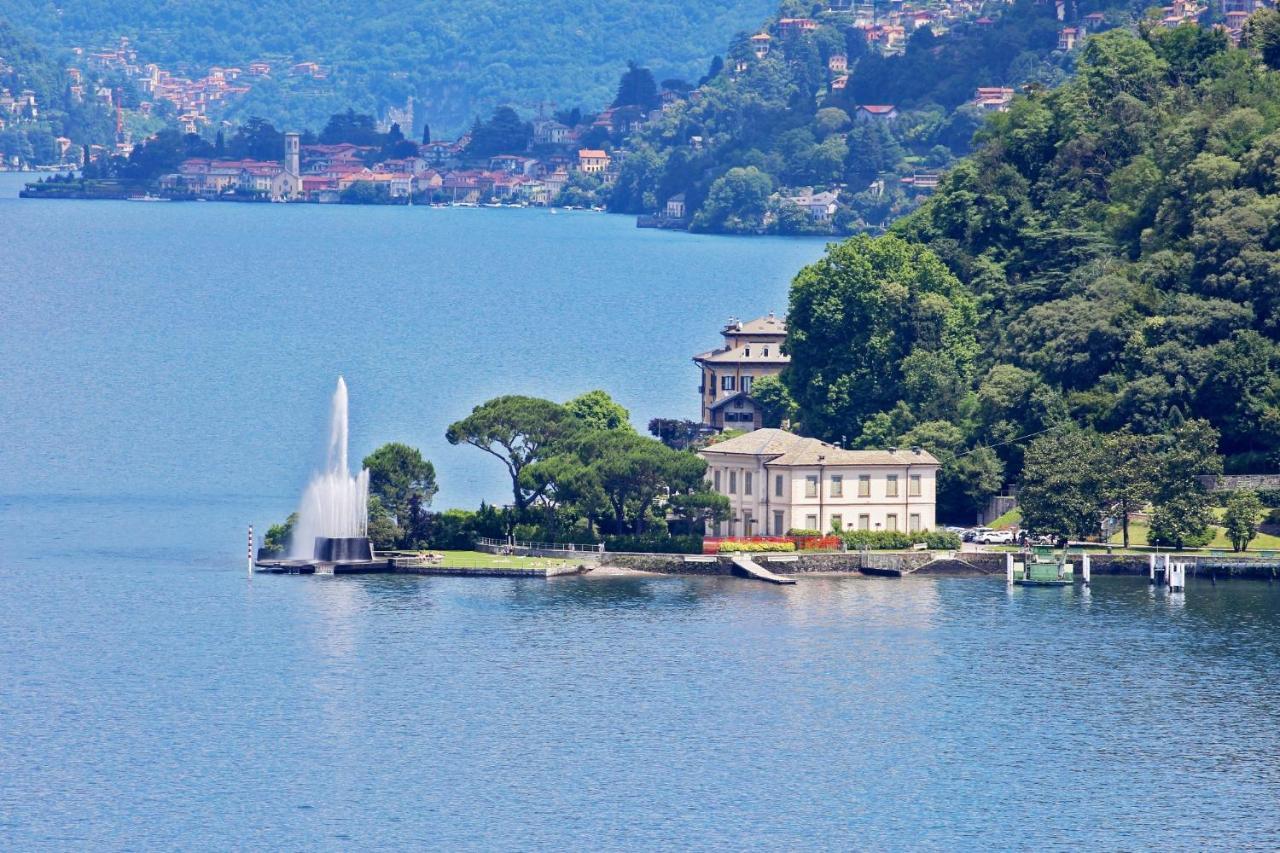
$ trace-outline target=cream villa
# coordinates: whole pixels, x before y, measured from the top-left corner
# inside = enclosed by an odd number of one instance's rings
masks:
[[[899,530],[913,532],[935,527],[937,459],[921,449],[849,450],[777,429],[760,429],[704,448],[699,454],[708,462],[707,476],[716,491],[730,498],[732,516],[727,522],[715,524],[714,535],[784,535],[789,529],[840,530]]]
[[[702,370],[702,381],[700,386],[702,423],[717,429],[736,429],[749,431],[762,426],[760,407],[750,395],[752,384],[758,377],[778,375],[791,359],[781,351],[786,338],[786,322],[771,313],[767,316],[746,322],[733,320],[720,331],[726,342],[721,348],[695,355],[692,359]]]

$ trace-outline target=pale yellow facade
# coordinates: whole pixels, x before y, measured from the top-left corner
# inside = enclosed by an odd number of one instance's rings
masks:
[[[707,479],[714,490],[730,499],[731,519],[707,530],[713,536],[782,535],[795,528],[825,532],[861,529],[915,532],[936,528],[936,486],[938,462],[931,454],[917,448],[851,451],[776,429],[764,429],[704,448],[700,453],[708,462]]]

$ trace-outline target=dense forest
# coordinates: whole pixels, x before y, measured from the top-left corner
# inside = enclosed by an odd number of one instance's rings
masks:
[[[923,443],[944,459],[944,502],[951,511],[971,511],[1004,483],[1056,484],[1052,502],[1065,504],[1072,476],[1131,470],[1147,457],[1180,474],[1164,483],[1191,484],[1195,473],[1275,471],[1280,459],[1280,104],[1280,14],[1263,10],[1250,19],[1242,48],[1233,48],[1222,31],[1190,25],[1117,30],[1088,38],[1071,81],[1054,90],[1034,91],[983,127],[976,151],[949,172],[936,195],[882,238],[854,237],[797,276],[790,308],[792,366],[773,399],[777,413],[794,415],[813,435],[865,445]],[[1164,510],[1164,523],[1197,517],[1186,494],[1173,494]],[[1157,458],[1141,450],[1172,441],[1179,447]]]
[[[807,34],[779,25],[780,18],[815,13],[815,8],[798,0],[787,0],[761,30],[771,38],[762,56],[745,31],[736,35],[723,60],[715,63],[694,96],[680,102],[628,143],[629,154],[609,208],[618,212],[645,213],[660,210],[668,198],[683,192],[694,230],[741,232],[849,231],[879,228],[916,206],[929,192],[912,184],[916,174],[935,175],[964,153],[986,114],[971,102],[978,86],[1057,85],[1071,73],[1073,53],[1058,50],[1059,23],[1053,4],[1024,0],[997,6],[994,22],[959,21],[940,36],[927,24],[911,34],[903,53],[889,55],[870,47],[851,14],[817,13],[818,29]],[[842,205],[835,222],[816,226],[784,200],[804,189],[840,189]],[[1133,22],[1130,4],[1085,1],[1075,12],[1103,11],[1109,26]],[[858,107],[863,104],[893,105],[899,114],[892,120],[859,120]],[[844,57],[848,78],[837,64],[832,71],[831,57]]]
[[[620,60],[631,57],[672,76],[696,75],[730,33],[768,13],[771,0],[711,0],[693,4],[664,0],[537,4],[488,0],[400,3],[381,0],[360,4],[322,2],[299,6],[279,0],[252,3],[236,0],[207,4],[145,0],[124,4],[110,0],[57,4],[44,0],[0,0],[0,18],[30,27],[44,45],[95,47],[128,36],[144,59],[175,70],[201,71],[212,65],[243,65],[253,59],[315,61],[330,71],[327,81],[296,92],[285,77],[258,86],[234,107],[239,114],[265,116],[283,126],[319,126],[329,114],[350,107],[377,115],[415,95],[420,114],[442,133],[463,129],[473,116],[503,102],[531,109],[544,100],[570,105],[608,103]]]
[[[12,120],[0,131],[0,158],[8,161],[15,157],[24,162],[52,163],[61,160],[55,146],[57,137],[66,137],[81,143],[105,144],[113,141],[114,120],[110,110],[92,101],[79,101],[71,96],[67,77],[61,63],[33,41],[0,18],[0,89],[8,89],[15,97],[25,90],[34,92],[39,107],[36,121]]]

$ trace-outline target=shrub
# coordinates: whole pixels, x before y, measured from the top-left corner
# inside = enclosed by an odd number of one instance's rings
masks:
[[[1280,525],[1280,509],[1270,509],[1266,514],[1264,518],[1263,523],[1267,525]]]
[[[734,540],[725,540],[719,543],[718,549],[720,553],[731,553],[735,552],[752,553],[765,553],[792,552],[796,550],[795,542],[781,542]]]
[[[1256,494],[1264,507],[1275,508],[1280,508],[1280,489],[1274,488],[1266,488],[1257,490]]]
[[[930,549],[937,550],[960,550],[961,546],[961,540],[959,534],[949,531],[942,530],[938,531],[924,531],[924,541]]]
[[[803,537],[818,537],[823,535],[821,531],[814,529],[807,529],[793,528],[788,530],[786,534],[788,536]]]

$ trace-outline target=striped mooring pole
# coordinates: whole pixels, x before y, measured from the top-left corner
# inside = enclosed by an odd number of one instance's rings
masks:
[[[254,538],[253,527],[251,523],[248,527],[247,565],[249,575],[254,574],[253,554]]]

